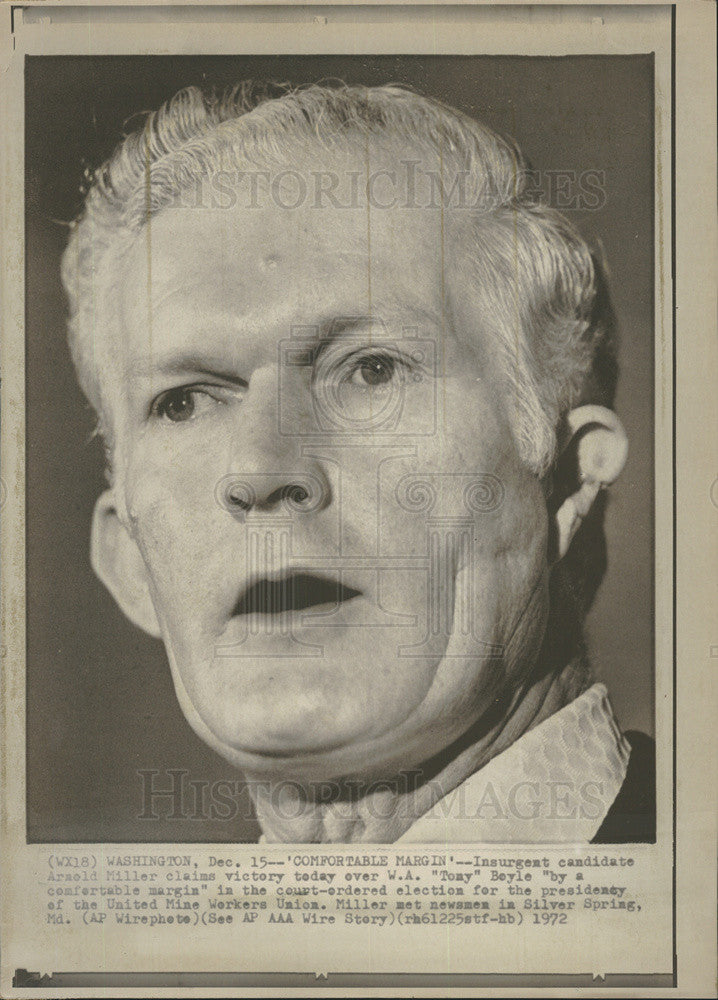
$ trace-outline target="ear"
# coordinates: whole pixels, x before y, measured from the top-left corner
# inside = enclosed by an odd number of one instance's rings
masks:
[[[566,419],[568,437],[563,450],[574,452],[573,459],[578,481],[574,483],[575,489],[563,500],[556,513],[556,555],[559,560],[566,554],[572,540],[592,506],[600,490],[609,485],[618,477],[624,467],[628,451],[628,440],[620,420],[612,410],[598,405],[585,405],[570,411]]]
[[[110,592],[120,608],[133,623],[152,636],[160,638],[161,634],[149,590],[145,566],[139,548],[119,518],[112,491],[108,490],[99,497],[94,510],[91,535],[91,564],[96,574]]]

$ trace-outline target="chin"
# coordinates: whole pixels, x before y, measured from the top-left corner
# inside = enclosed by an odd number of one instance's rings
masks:
[[[304,784],[323,784],[341,779],[356,772],[358,760],[362,761],[362,771],[367,764],[359,746],[344,742],[338,742],[333,745],[315,744],[309,738],[301,744],[298,740],[293,746],[249,746],[245,744],[240,748],[218,740],[213,743],[213,748],[230,763],[253,780],[266,780],[271,782],[294,781]]]
[[[308,758],[338,750],[352,742],[352,734],[344,734],[337,731],[324,729],[319,731],[304,726],[284,729],[276,726],[262,728],[257,725],[249,725],[231,733],[226,730],[218,734],[218,738],[234,752],[270,761],[297,758]]]
[[[273,726],[262,729],[255,720],[233,731],[215,729],[209,742],[213,749],[241,771],[257,780],[279,781],[284,780],[319,784],[347,779],[360,780],[365,777],[369,780],[392,775],[396,767],[404,764],[407,747],[397,748],[394,727],[375,735],[375,720],[359,720],[353,727],[336,725],[320,729],[297,726],[290,730]]]
[[[313,771],[317,768],[323,772],[333,757],[343,757],[348,753],[354,756],[353,748],[369,739],[372,720],[362,718],[355,713],[340,713],[336,706],[319,705],[312,708],[299,706],[296,698],[284,706],[278,705],[276,698],[272,701],[266,700],[253,712],[250,705],[244,703],[233,713],[199,710],[206,728],[212,735],[212,746],[243,770],[270,772],[297,768]]]
[[[168,655],[178,700],[186,719],[199,738],[233,766],[257,778],[323,782],[361,774],[375,774],[405,763],[407,750],[411,759],[438,735],[421,727],[417,734],[409,719],[420,706],[435,671],[428,660],[422,663],[422,685],[417,685],[417,676],[395,676],[369,699],[360,667],[366,667],[365,657],[347,672],[347,661],[328,658],[303,662],[280,657],[242,658],[242,670],[220,657],[224,671],[217,671],[218,659],[205,659],[205,670],[196,670],[196,659],[187,656],[179,666],[179,658],[169,646]],[[404,661],[415,671],[421,660]]]

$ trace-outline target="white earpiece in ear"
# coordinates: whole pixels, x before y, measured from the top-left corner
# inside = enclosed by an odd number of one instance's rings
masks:
[[[566,554],[573,538],[590,510],[600,490],[613,482],[620,474],[626,462],[628,451],[628,440],[621,421],[613,411],[598,405],[586,405],[572,410],[567,417],[567,424],[571,432],[569,442],[577,439],[577,454],[578,472],[581,484],[578,490],[567,498],[556,513],[557,539],[557,555],[559,559]]]

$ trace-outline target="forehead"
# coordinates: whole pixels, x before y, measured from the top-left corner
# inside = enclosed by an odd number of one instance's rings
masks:
[[[335,309],[340,315],[373,315],[407,306],[443,314],[446,278],[461,243],[458,220],[449,221],[437,202],[430,174],[437,164],[412,160],[411,175],[396,153],[375,148],[370,155],[305,153],[273,170],[216,174],[204,188],[197,207],[167,207],[144,226],[125,260],[123,310],[128,327],[145,326],[149,315],[223,308],[250,320],[258,310],[265,323],[274,316],[279,323],[311,323],[317,310]],[[212,207],[219,200],[226,202],[229,196],[229,208]],[[215,179],[225,187],[223,195],[214,186]]]
[[[294,319],[309,321],[317,299],[331,299],[341,310],[375,314],[377,307],[403,302],[441,308],[443,269],[454,248],[437,209],[375,208],[359,206],[344,208],[310,202],[291,210],[274,203],[270,202],[257,207],[235,206],[229,209],[207,208],[169,208],[150,220],[136,240],[128,256],[124,276],[130,320],[135,308],[150,305],[154,311],[180,306],[200,309],[221,302],[239,314],[250,314],[255,308],[277,308],[282,304],[295,313]]]

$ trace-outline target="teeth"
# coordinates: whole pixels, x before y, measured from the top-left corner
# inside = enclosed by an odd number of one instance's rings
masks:
[[[256,581],[242,593],[235,608],[234,615],[253,614],[273,615],[288,611],[295,611],[318,605],[332,604],[336,605],[359,595],[361,592],[335,581],[308,574],[293,574],[274,580],[263,578]]]

